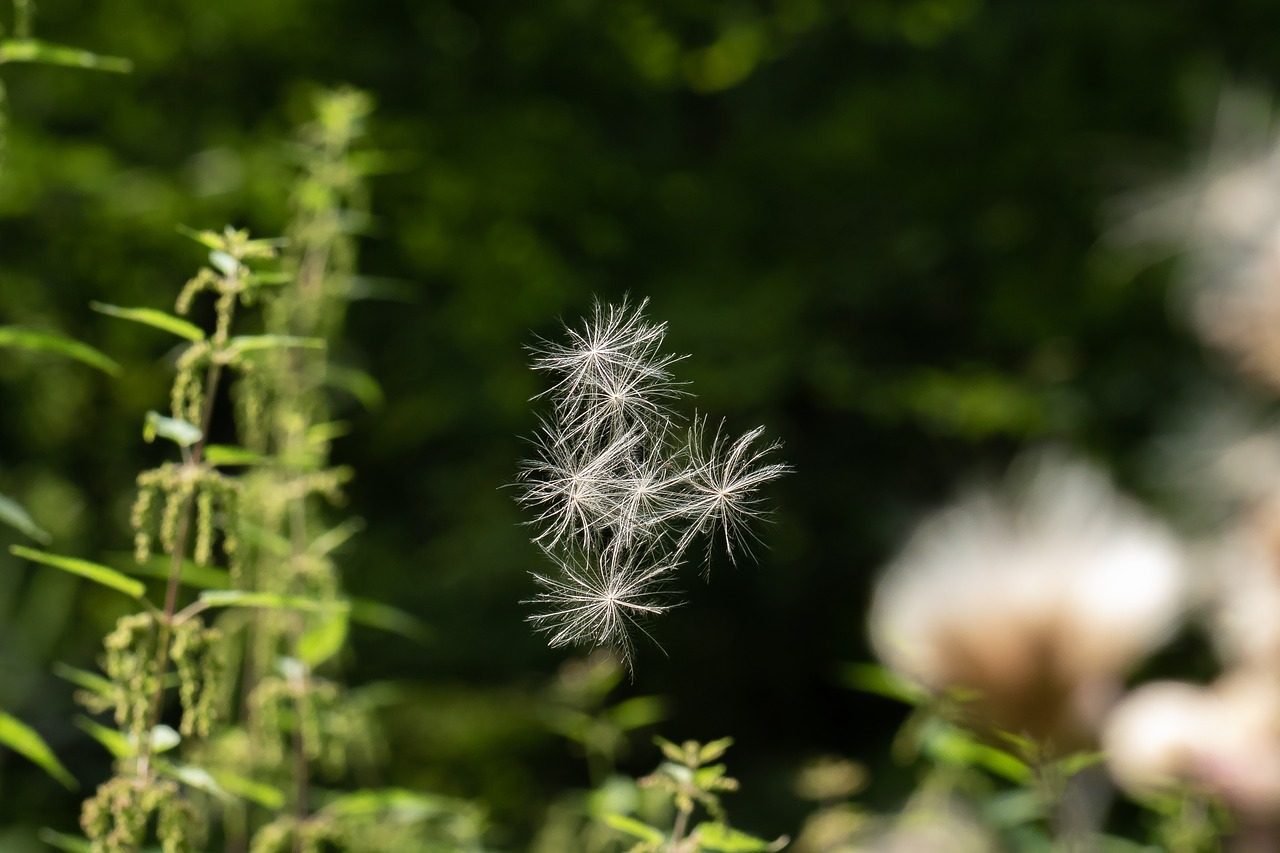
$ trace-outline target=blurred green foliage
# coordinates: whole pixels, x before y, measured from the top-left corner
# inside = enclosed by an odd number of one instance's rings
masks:
[[[0,65],[8,97],[6,162],[0,177],[0,323],[61,334],[90,344],[123,366],[117,379],[57,356],[0,349],[0,492],[18,500],[61,553],[89,556],[125,549],[133,474],[158,458],[139,438],[143,414],[162,401],[171,365],[165,336],[91,312],[89,302],[161,307],[202,254],[175,226],[280,233],[288,217],[289,136],[317,87],[350,82],[378,101],[371,134],[384,157],[362,246],[364,302],[353,305],[341,361],[379,378],[384,403],[369,411],[353,396],[337,401],[352,430],[334,453],[357,470],[350,509],[368,523],[344,569],[351,595],[392,603],[430,625],[428,645],[358,630],[348,670],[354,683],[397,680],[405,692],[385,714],[393,759],[380,783],[484,800],[499,844],[521,846],[563,790],[586,785],[586,768],[535,712],[563,652],[548,651],[522,620],[538,560],[507,490],[534,424],[526,400],[539,390],[522,347],[600,297],[649,296],[707,409],[783,437],[795,473],[774,489],[778,511],[758,567],[720,573],[657,630],[668,656],[642,648],[632,695],[665,697],[669,738],[735,737],[733,825],[772,838],[796,827],[807,808],[786,786],[805,754],[855,754],[872,766],[872,797],[891,798],[911,781],[887,764],[885,743],[900,711],[840,689],[836,664],[865,657],[862,616],[871,576],[913,518],[967,476],[1031,441],[1063,440],[1107,459],[1135,486],[1142,449],[1169,413],[1221,378],[1167,308],[1165,268],[1136,270],[1099,243],[1106,200],[1182,164],[1219,86],[1238,77],[1274,88],[1280,67],[1273,45],[1280,9],[1262,0],[1034,4],[1004,0],[544,0],[535,3],[447,2],[41,0],[32,27],[42,39],[132,61],[128,76],[16,63]],[[109,760],[72,722],[70,687],[50,674],[54,660],[86,668],[123,605],[108,591],[21,565],[0,548],[0,707],[34,726],[82,784],[102,780]],[[36,826],[73,831],[78,801],[33,765],[0,755],[0,849],[33,850]],[[637,774],[659,760],[650,746],[628,757]],[[22,535],[0,527],[4,546]]]

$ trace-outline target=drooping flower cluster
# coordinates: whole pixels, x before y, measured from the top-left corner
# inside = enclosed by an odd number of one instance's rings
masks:
[[[671,578],[696,543],[706,540],[706,564],[718,542],[732,562],[749,547],[752,522],[766,514],[759,488],[790,469],[784,464],[766,461],[780,443],[761,443],[762,426],[730,441],[721,425],[709,427],[707,417],[695,415],[686,427],[671,406],[685,391],[669,370],[681,357],[662,352],[667,324],[650,322],[644,315],[647,300],[635,305],[597,303],[581,329],[568,328],[565,342],[543,341],[533,348],[533,367],[556,380],[546,393],[553,405],[534,443],[535,457],[524,464],[517,483],[520,502],[535,511],[533,539],[554,563],[555,572],[534,575],[541,590],[532,601],[540,608],[529,620],[549,636],[551,645],[581,644],[612,647],[630,664],[634,630],[671,607]]]

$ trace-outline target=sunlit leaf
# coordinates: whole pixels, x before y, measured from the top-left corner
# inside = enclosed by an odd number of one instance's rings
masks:
[[[184,319],[159,310],[148,308],[128,308],[92,301],[89,306],[94,310],[110,316],[131,321],[169,332],[192,341],[202,341],[205,337],[205,333],[200,327]]]
[[[222,801],[228,801],[232,799],[231,794],[223,788],[210,772],[197,766],[180,764],[164,761],[155,762],[158,770],[180,781],[191,788],[205,792]]]
[[[267,349],[298,348],[323,349],[326,345],[325,341],[321,338],[281,335],[247,335],[233,337],[229,340],[224,351],[230,356],[247,352]]]
[[[841,681],[847,686],[860,691],[877,695],[914,705],[920,704],[927,696],[920,687],[882,666],[871,664],[854,663],[844,665],[841,669]]]
[[[121,375],[121,367],[117,362],[95,349],[77,340],[52,332],[12,326],[0,326],[0,347],[6,346],[25,350],[50,352],[72,358],[113,376]]]
[[[7,713],[0,711],[0,745],[5,746],[22,755],[45,770],[50,775],[68,789],[74,789],[79,786],[75,779],[60,762],[45,742],[33,729]]]
[[[38,526],[22,506],[6,495],[0,494],[0,523],[4,523],[31,538],[45,544],[50,543],[52,536]]]
[[[204,461],[216,466],[250,466],[262,464],[268,460],[262,455],[238,446],[214,444],[205,445],[203,453]]]
[[[189,447],[199,442],[203,435],[200,428],[184,420],[164,416],[157,412],[153,410],[147,412],[144,423],[143,439],[149,443],[159,436],[172,441],[182,447]]]
[[[218,250],[210,251],[209,258],[211,264],[226,276],[231,276],[239,269],[240,263],[231,255],[224,251]]]
[[[624,700],[608,711],[608,715],[623,732],[630,731],[659,722],[667,716],[664,699],[657,696],[641,696]]]
[[[0,64],[11,62],[29,62],[99,70],[126,74],[132,70],[132,61],[123,58],[99,55],[80,49],[48,43],[35,39],[10,39],[0,41]]]
[[[261,592],[234,590],[209,590],[200,594],[199,600],[210,607],[236,607],[298,610],[312,612],[348,611],[350,607],[347,601],[331,600],[327,601],[295,596],[291,596]]]
[[[769,853],[780,850],[787,844],[789,839],[785,836],[770,842],[731,828],[719,822],[707,822],[699,825],[697,829],[699,848],[718,853]]]
[[[698,758],[700,763],[704,763],[714,761],[721,757],[725,752],[733,743],[733,738],[726,737],[721,739],[710,742],[701,747]]]
[[[219,785],[225,790],[244,799],[249,800],[270,810],[277,810],[283,806],[285,801],[284,793],[277,788],[262,782],[258,782],[235,773],[219,770],[212,773]]]
[[[331,658],[340,651],[347,638],[350,619],[348,612],[330,612],[309,620],[307,627],[299,637],[296,649],[297,655],[305,662],[313,667],[318,666]]]
[[[631,817],[615,814],[606,814],[603,821],[610,827],[651,844],[659,845],[665,842],[665,835],[658,829]]]
[[[17,556],[75,574],[121,592],[136,599],[142,599],[146,589],[142,582],[128,577],[120,572],[105,566],[80,559],[46,553],[21,546],[13,545],[9,551]]]

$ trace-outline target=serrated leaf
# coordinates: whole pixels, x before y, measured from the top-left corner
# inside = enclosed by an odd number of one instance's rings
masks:
[[[731,828],[720,822],[708,822],[699,825],[696,831],[699,849],[724,853],[769,853],[780,850],[789,841],[785,835],[771,842]]]
[[[25,350],[50,352],[74,359],[113,376],[120,376],[121,368],[117,362],[95,349],[81,342],[57,333],[12,326],[0,326],[0,347],[6,346]]]
[[[602,821],[612,828],[651,844],[660,845],[666,840],[663,832],[652,826],[630,817],[616,814],[606,814]]]
[[[52,537],[37,525],[23,507],[14,500],[0,493],[0,523],[6,524],[27,536],[44,544],[48,544]]]
[[[169,332],[194,342],[204,340],[206,334],[200,327],[184,319],[156,309],[148,308],[127,308],[99,302],[90,302],[90,307],[94,310],[106,315],[138,323]]]
[[[201,429],[195,425],[183,420],[165,416],[154,410],[149,410],[145,417],[143,434],[144,440],[150,443],[158,436],[172,441],[182,447],[189,447],[200,441],[203,436]]]
[[[20,546],[14,545],[9,549],[14,555],[77,575],[121,592],[135,599],[142,600],[147,589],[143,583],[128,577],[114,569],[81,559],[51,554]]]
[[[58,676],[85,690],[106,698],[112,698],[116,691],[116,685],[108,679],[98,674],[73,667],[61,662],[55,662],[52,667],[53,673]]]
[[[62,833],[46,828],[41,828],[38,832],[39,840],[65,853],[92,853],[92,848],[87,839]]]
[[[27,62],[99,70],[125,74],[133,70],[131,61],[123,58],[99,55],[88,51],[27,38],[29,39],[12,39],[0,41],[0,64],[11,62]]]
[[[312,612],[348,611],[351,606],[348,602],[340,600],[325,601],[298,596],[289,596],[269,593],[237,590],[208,590],[200,594],[199,600],[211,607],[237,607],[298,610]]]
[[[203,459],[210,464],[217,466],[252,466],[262,464],[268,460],[263,455],[238,446],[214,444],[204,446]]]
[[[61,763],[43,739],[31,728],[10,714],[0,711],[0,745],[6,746],[39,766],[66,788],[73,789],[78,787],[77,781]]]
[[[720,758],[733,743],[733,737],[726,737],[707,743],[701,747],[699,752],[698,759],[700,764],[714,761]]]

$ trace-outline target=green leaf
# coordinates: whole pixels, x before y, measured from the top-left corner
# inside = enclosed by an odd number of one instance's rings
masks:
[[[700,763],[705,763],[718,760],[733,743],[733,737],[726,737],[721,739],[710,742],[701,747],[698,758]]]
[[[350,604],[351,619],[360,624],[400,635],[420,643],[427,643],[432,635],[429,627],[414,616],[389,605],[366,599],[351,599]]]
[[[236,446],[228,445],[213,444],[205,446],[203,453],[204,461],[216,466],[250,466],[262,464],[269,460],[261,454]]]
[[[200,594],[199,600],[211,607],[238,607],[280,609],[291,609],[312,612],[348,611],[350,606],[349,602],[338,600],[325,601],[298,596],[289,596],[269,593],[235,590],[209,590]]]
[[[277,788],[234,773],[219,770],[212,773],[219,785],[225,790],[244,799],[249,800],[270,810],[278,810],[284,805],[285,799],[284,794]]]
[[[365,817],[388,816],[403,822],[419,821],[437,815],[474,810],[472,804],[464,800],[423,793],[399,788],[364,790],[338,796],[323,807],[322,812],[347,817]]]
[[[367,410],[372,412],[381,409],[385,402],[385,396],[379,383],[371,374],[355,368],[329,364],[326,369],[326,381],[329,386],[349,393]]]
[[[72,836],[46,828],[41,828],[38,833],[39,840],[65,853],[92,853],[92,848],[87,839],[77,836]]]
[[[117,689],[115,684],[108,679],[98,674],[73,667],[61,662],[55,662],[52,667],[53,673],[83,689],[108,699],[114,696]]]
[[[7,713],[0,711],[0,743],[25,757],[42,768],[51,776],[68,789],[74,789],[79,786],[75,779],[58,760],[46,743],[33,729]]]
[[[205,337],[204,331],[198,326],[182,318],[152,308],[128,308],[92,301],[89,306],[94,310],[107,315],[139,323],[169,332],[194,342],[202,341]]]
[[[113,376],[119,376],[122,372],[119,364],[94,348],[68,337],[56,333],[11,326],[0,326],[0,347],[7,346],[26,350],[51,352],[72,358]]]
[[[1099,751],[1091,752],[1085,751],[1069,755],[1055,762],[1055,767],[1064,777],[1069,778],[1088,768],[1101,763],[1106,760],[1106,753]]]
[[[145,594],[146,589],[144,584],[106,566],[75,558],[46,553],[21,546],[13,545],[9,549],[14,555],[75,574],[123,593],[135,599],[142,600]]]
[[[197,443],[202,438],[203,434],[199,427],[184,420],[164,416],[153,410],[149,410],[145,417],[143,434],[145,442],[152,443],[157,436],[170,440],[182,447],[189,447]]]
[[[246,352],[268,349],[289,348],[300,348],[323,349],[326,345],[324,338],[280,335],[249,335],[232,337],[228,342],[224,351],[229,357]]]
[[[1034,779],[1034,774],[1025,762],[1008,753],[975,740],[965,732],[938,720],[924,737],[924,746],[929,755],[939,762],[955,766],[980,767],[996,775],[1021,785],[1030,785]]]
[[[668,717],[663,698],[658,696],[641,696],[624,700],[609,710],[607,714],[618,728],[625,732],[651,725]]]
[[[184,559],[181,566],[180,581],[182,585],[198,589],[226,589],[230,587],[229,573],[225,570],[198,564],[189,559]],[[165,555],[156,555],[141,564],[135,562],[132,554],[117,553],[108,555],[113,564],[126,574],[163,579],[169,579],[173,562],[172,557]]]
[[[323,614],[310,620],[308,625],[299,638],[296,651],[299,658],[312,667],[318,666],[331,658],[339,652],[346,640],[350,621],[348,611]]]
[[[222,273],[226,276],[232,276],[241,266],[239,261],[231,255],[222,250],[212,250],[209,255],[210,263]]]
[[[209,771],[193,765],[187,765],[164,761],[156,761],[155,765],[158,770],[176,779],[191,788],[205,792],[224,802],[232,800],[230,793],[223,788]]]
[[[673,762],[683,764],[686,759],[685,752],[683,748],[659,736],[654,736],[654,742],[661,750],[666,758]]]
[[[925,701],[927,695],[923,689],[886,668],[875,664],[848,664],[842,667],[841,682],[847,686],[860,691],[896,700],[911,705],[918,705]]]
[[[85,717],[77,717],[75,721],[78,726],[102,745],[116,758],[126,758],[135,754],[135,750],[126,735],[114,729],[109,728]]]
[[[724,853],[768,853],[780,850],[790,840],[785,836],[770,842],[733,829],[719,822],[707,822],[699,825],[696,831],[699,849]]]
[[[630,817],[616,814],[606,814],[603,821],[612,828],[651,844],[660,845],[666,841],[664,833],[656,828]]]
[[[75,721],[78,726],[101,744],[116,758],[126,758],[137,754],[137,749],[131,738],[124,733],[100,724],[86,717],[77,717]],[[152,729],[150,735],[152,754],[160,754],[171,750],[181,743],[182,738],[177,731],[165,724],[159,724]]]
[[[179,225],[175,227],[177,231],[209,249],[218,250],[225,248],[225,241],[223,237],[216,232],[208,230],[195,230],[183,225]]]
[[[53,537],[38,526],[22,506],[12,499],[0,493],[0,523],[5,523],[27,536],[47,545]]]
[[[0,42],[0,64],[11,62],[29,62],[90,69],[121,73],[129,73],[132,69],[132,63],[128,59],[100,55],[76,48],[52,44],[35,39],[8,39]]]

